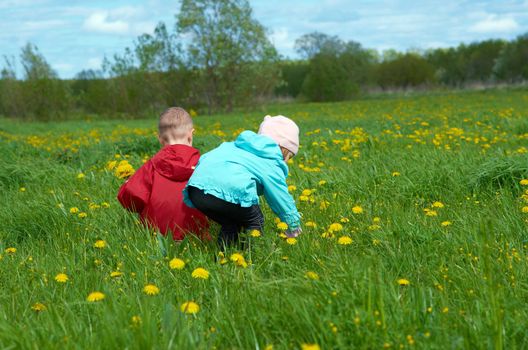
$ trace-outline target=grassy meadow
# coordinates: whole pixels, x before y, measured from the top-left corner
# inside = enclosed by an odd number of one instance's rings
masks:
[[[279,105],[247,113],[195,117],[196,132],[194,145],[204,153],[246,129],[256,130],[264,114],[283,114],[297,121],[301,129],[301,151],[290,163],[289,185],[303,218],[303,234],[296,239],[285,239],[275,218],[265,203],[266,229],[260,236],[255,233],[244,236],[248,249],[228,251],[222,258],[214,242],[202,242],[191,238],[177,244],[142,227],[135,216],[122,209],[116,199],[118,188],[128,175],[159,149],[156,136],[157,115],[148,120],[104,121],[96,118],[60,123],[22,123],[0,119],[0,348],[177,349],[473,349],[528,348],[528,94],[521,89],[398,97],[382,97],[344,103]]]

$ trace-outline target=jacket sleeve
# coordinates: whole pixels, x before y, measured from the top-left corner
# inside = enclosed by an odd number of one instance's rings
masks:
[[[134,212],[141,213],[147,204],[150,197],[152,186],[152,181],[153,167],[151,162],[149,161],[137,170],[135,174],[122,185],[119,191],[117,198],[124,208]]]
[[[264,191],[264,195],[268,203],[273,211],[282,221],[287,223],[290,229],[294,229],[300,226],[300,214],[299,214],[292,196],[289,194],[284,173],[280,168],[276,167],[276,170],[262,178],[262,182]]]

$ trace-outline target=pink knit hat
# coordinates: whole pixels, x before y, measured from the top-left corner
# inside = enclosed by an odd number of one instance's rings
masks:
[[[259,128],[258,133],[272,138],[278,145],[283,147],[295,154],[297,154],[299,147],[299,128],[292,120],[282,115],[277,116],[273,116],[266,115]]]

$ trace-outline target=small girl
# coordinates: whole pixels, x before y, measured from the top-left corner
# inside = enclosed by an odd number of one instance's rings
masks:
[[[263,194],[274,213],[288,225],[287,236],[294,237],[301,233],[300,217],[293,199],[288,191],[286,180],[288,169],[286,162],[298,152],[299,144],[299,128],[292,120],[283,116],[266,116],[260,126],[258,134],[251,131],[243,131],[234,142],[226,142],[202,156],[184,191],[184,202],[191,207],[196,208],[208,217],[221,225],[218,241],[220,246],[229,246],[238,241],[238,235],[241,230],[263,230],[264,218],[259,203],[259,196]]]

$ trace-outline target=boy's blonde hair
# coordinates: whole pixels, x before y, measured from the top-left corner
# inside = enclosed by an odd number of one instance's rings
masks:
[[[173,139],[178,140],[184,138],[193,127],[193,122],[191,117],[187,111],[180,107],[171,107],[166,110],[160,115],[158,127],[159,135],[160,138],[166,141]]]

